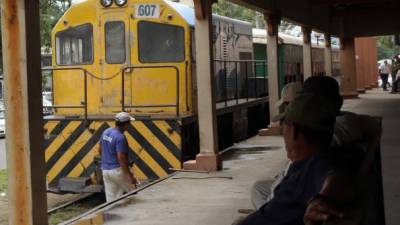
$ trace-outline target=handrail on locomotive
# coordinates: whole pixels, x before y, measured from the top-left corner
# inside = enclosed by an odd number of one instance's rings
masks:
[[[52,97],[51,101],[52,105],[50,106],[43,106],[43,108],[54,108],[52,109],[61,108],[83,108],[84,110],[84,120],[87,121],[87,95],[87,75],[88,71],[86,69],[79,67],[74,67],[58,68],[48,67],[44,67],[43,69],[42,67],[42,72],[45,71],[59,71],[72,70],[76,70],[83,71],[84,81],[84,100],[79,104],[81,105],[55,105],[54,102],[54,90],[52,90]],[[53,73],[51,73],[52,89],[54,88],[53,83]]]
[[[265,96],[267,92],[266,87],[267,74],[266,67],[266,60],[230,60],[214,59],[213,61],[217,64],[223,64],[224,72],[222,75],[224,80],[223,89],[225,92],[223,99],[217,99],[217,102],[225,102],[225,106],[227,106],[229,100],[236,100],[236,104],[239,104],[239,100],[241,97],[239,93],[238,80],[239,79],[238,64],[244,63],[245,69],[245,94],[244,98],[248,101],[250,96],[249,91],[249,78],[257,79],[259,78],[263,79],[263,91],[262,96]],[[123,67],[115,74],[109,78],[103,80],[111,80],[121,75],[121,110],[124,111],[130,108],[140,108],[173,107],[176,109],[176,116],[180,117],[179,102],[180,95],[179,88],[176,88],[176,100],[175,104],[165,104],[143,105],[125,105],[125,75],[128,70],[143,69],[166,68],[170,68],[175,71],[176,83],[176,87],[179,87],[180,77],[179,69],[175,66],[129,66]],[[84,85],[84,100],[78,105],[54,105],[54,94],[52,90],[52,106],[43,106],[43,107],[56,109],[59,108],[79,108],[84,109],[83,119],[87,122],[88,116],[88,106],[87,83],[87,79],[89,75],[97,79],[103,79],[94,75],[84,68],[80,67],[67,67],[63,68],[45,67],[41,71],[62,71],[71,70],[82,71]],[[228,64],[234,64],[235,70],[234,76],[235,84],[234,90],[235,96],[234,98],[229,98],[228,94],[228,77],[226,68]],[[257,85],[258,81],[254,82],[255,97],[260,97],[258,91]],[[262,69],[261,77],[258,76],[257,69],[260,65]],[[252,74],[249,75],[248,64],[252,64]],[[53,83],[53,73],[50,74]],[[52,88],[54,88],[52,84]]]
[[[121,87],[122,91],[121,106],[122,111],[125,111],[126,108],[133,108],[154,107],[175,107],[176,109],[176,115],[178,118],[180,114],[179,111],[179,99],[180,95],[179,88],[180,77],[179,70],[176,66],[129,66],[121,69],[122,73],[122,82]],[[124,98],[125,94],[125,81],[124,83],[125,78],[125,74],[126,70],[131,69],[133,70],[138,69],[149,69],[158,68],[171,68],[175,70],[176,80],[176,102],[175,104],[171,104],[145,105],[141,105],[133,106],[135,105],[125,106],[125,102]]]
[[[159,105],[161,104],[149,105],[133,105],[125,106],[125,80],[125,72],[130,69],[132,70],[139,69],[167,68],[171,68],[175,70],[176,81],[177,87],[178,87],[180,77],[178,68],[175,66],[129,66],[125,67],[122,67],[119,72],[112,76],[111,80],[121,74],[121,110],[124,112],[126,108],[163,107],[176,107],[176,115],[178,118],[180,114],[179,111],[179,88],[176,89],[176,104],[167,104]],[[56,109],[57,108],[80,108],[84,109],[84,120],[87,121],[88,117],[87,84],[87,80],[88,74],[92,74],[84,68],[78,67],[55,68],[51,67],[42,68],[42,71],[46,71],[69,70],[79,70],[83,72],[84,80],[84,100],[78,105],[54,105],[54,94],[52,90],[52,106],[43,106],[43,107]],[[53,73],[51,73],[51,79],[53,83]],[[91,76],[100,79],[96,76],[93,75]]]

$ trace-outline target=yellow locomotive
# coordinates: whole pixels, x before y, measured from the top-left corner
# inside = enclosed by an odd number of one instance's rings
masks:
[[[45,150],[48,188],[53,190],[82,192],[98,190],[86,187],[97,183],[95,174],[97,166],[95,159],[98,139],[103,131],[114,124],[113,116],[118,112],[125,111],[135,116],[136,120],[131,125],[125,134],[131,148],[129,156],[133,164],[133,172],[140,179],[156,179],[165,176],[171,172],[170,168],[179,169],[184,161],[192,159],[198,151],[198,124],[196,114],[196,79],[194,37],[194,16],[193,9],[177,3],[161,0],[82,0],[77,2],[63,15],[55,26],[52,33],[52,68],[43,69],[52,71],[52,89],[54,114],[45,117]],[[214,16],[214,52],[217,59],[215,65],[218,118],[219,127],[230,127],[226,131],[220,130],[220,149],[226,147],[241,139],[253,134],[267,123],[267,89],[265,73],[265,61],[253,63],[251,24],[222,17]],[[264,72],[255,75],[256,67],[264,68]],[[250,122],[247,117],[259,118]]]

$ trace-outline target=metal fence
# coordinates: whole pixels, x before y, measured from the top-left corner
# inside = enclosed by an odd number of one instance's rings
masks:
[[[268,88],[267,65],[266,61],[262,60],[224,60],[214,59],[214,77],[215,81],[216,101],[218,103],[223,102],[227,105],[228,101],[236,100],[238,104],[240,99],[248,100],[252,98],[260,98],[268,95]]]

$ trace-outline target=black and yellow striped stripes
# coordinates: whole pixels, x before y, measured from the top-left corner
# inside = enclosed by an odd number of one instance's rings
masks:
[[[97,155],[98,142],[103,131],[110,127],[114,126],[113,121],[95,120],[91,120],[86,122],[78,120],[53,120],[45,121],[45,138],[44,145],[46,161],[47,181],[50,187],[57,187],[59,179],[63,177],[93,177],[96,168],[93,160],[95,155]],[[180,132],[181,126],[179,121],[175,120],[145,120],[132,122],[125,133],[130,147],[129,159],[133,163],[133,171],[139,179],[155,179],[166,176],[170,172],[168,168],[181,168],[181,136]]]

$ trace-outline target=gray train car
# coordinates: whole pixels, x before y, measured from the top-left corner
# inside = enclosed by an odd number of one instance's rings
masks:
[[[246,22],[233,19],[216,15],[213,15],[213,39],[214,55],[215,61],[214,63],[215,69],[216,101],[219,102],[227,100],[231,100],[237,98],[243,98],[247,97],[249,88],[248,87],[253,71],[250,61],[253,60],[252,35],[252,25]]]
[[[279,84],[281,89],[287,83],[299,81],[303,81],[303,41],[302,37],[295,37],[287,34],[279,33],[278,45],[279,57],[278,61],[279,63]],[[265,60],[267,57],[265,49],[267,44],[266,37],[266,30],[260,29],[253,29],[253,46],[256,59]],[[324,44],[317,45],[313,42],[312,49],[313,75],[325,75],[324,63]],[[332,46],[332,58],[333,76],[340,77],[340,71],[339,50],[338,46]]]

